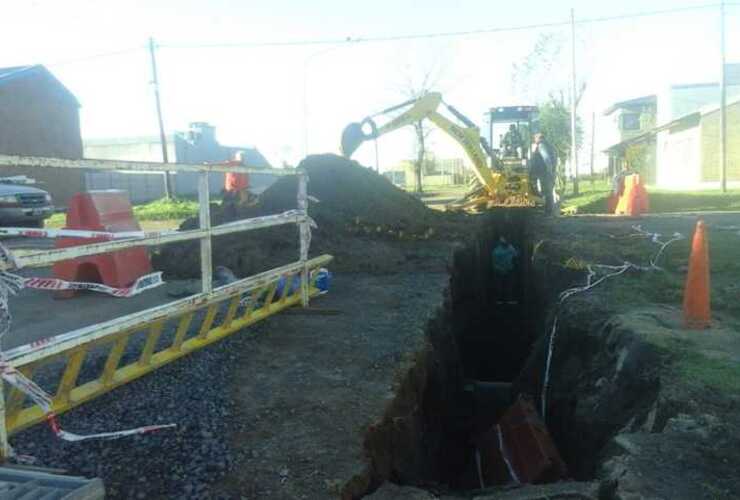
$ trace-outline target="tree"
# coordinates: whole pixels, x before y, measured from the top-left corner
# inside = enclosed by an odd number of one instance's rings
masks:
[[[427,139],[432,132],[432,128],[427,125],[422,119],[414,123],[415,143],[415,147],[416,155],[414,171],[415,175],[415,190],[419,193],[423,193],[423,167],[425,163]],[[407,75],[405,83],[401,93],[408,99],[418,99],[422,97],[432,90],[436,81],[432,69],[424,72],[419,82],[415,82],[413,78]]]
[[[563,50],[566,40],[562,33],[556,32],[546,32],[539,35],[532,49],[522,62],[512,64],[512,88],[515,94],[519,94],[525,99],[531,102],[539,102],[548,98],[552,94],[567,88],[568,77],[562,70],[565,63]]]
[[[564,160],[571,160],[570,102],[566,103],[565,95],[571,95],[571,87],[569,70],[570,66],[569,57],[565,50],[567,39],[562,33],[557,32],[541,33],[530,52],[521,63],[512,65],[512,87],[515,92],[532,102],[536,102],[540,108],[540,125],[549,142],[556,146],[559,158],[558,173],[558,188],[562,192],[565,188]],[[576,90],[575,103],[577,108],[586,90],[586,79],[581,79]],[[576,116],[576,143],[580,150],[582,134],[581,120]],[[573,173],[574,190],[578,190],[576,172]],[[548,122],[548,131],[543,125],[544,121]]]
[[[548,141],[555,149],[558,155],[557,178],[557,188],[559,192],[564,192],[566,185],[565,163],[564,160],[570,156],[571,150],[571,129],[570,122],[571,120],[570,111],[562,98],[559,99],[551,96],[547,101],[539,105],[539,129],[544,135]],[[582,128],[580,120],[576,120],[576,136],[577,142],[580,142],[582,137]]]
[[[447,66],[444,61],[448,58],[444,56],[445,51],[443,47],[433,52],[436,56],[425,63],[420,62],[416,56],[413,63],[405,63],[400,70],[401,79],[398,88],[399,93],[407,100],[418,99],[434,90],[438,90]],[[427,151],[428,139],[433,129],[424,121],[420,120],[414,124],[414,144],[415,154],[414,171],[416,180],[415,187],[418,193],[423,192],[423,173]]]

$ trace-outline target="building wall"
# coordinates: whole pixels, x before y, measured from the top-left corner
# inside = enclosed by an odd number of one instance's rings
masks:
[[[687,128],[674,130],[665,130],[658,133],[656,141],[657,186],[663,188],[677,189],[694,188],[699,184],[701,176],[701,135],[699,126],[692,126]]]
[[[84,152],[85,158],[98,159],[123,159],[131,161],[138,161],[159,162],[163,161],[161,144],[158,137],[143,137],[141,138],[134,138],[127,140],[86,140],[84,146]],[[168,157],[170,161],[175,161],[175,146],[173,143],[173,136],[168,137]]]
[[[621,169],[622,161],[621,152],[604,153],[604,150],[644,133],[655,126],[656,118],[656,103],[651,103],[637,105],[633,105],[616,109],[609,114],[598,119],[596,129],[596,148],[598,152],[595,159],[595,166],[594,171],[605,171],[608,175],[613,176]],[[637,121],[639,127],[631,129],[624,128],[624,115],[633,115]],[[649,170],[650,176],[654,183],[655,177],[654,163],[655,159],[654,154],[647,160],[653,163]]]
[[[80,130],[78,102],[52,76],[42,70],[34,70],[28,76],[18,77],[0,86],[0,153],[16,155],[57,157],[76,159],[82,158],[82,144]],[[84,189],[84,171],[80,169],[69,169],[22,167],[0,167],[0,175],[26,175],[40,182],[40,187],[51,193],[57,206],[65,206],[72,195]]]
[[[207,162],[219,162],[231,159],[236,152],[245,149],[221,145],[216,139],[213,128],[204,124],[199,124],[205,133],[197,138],[191,133],[181,133],[171,134],[168,138],[168,159],[172,162],[188,164],[199,164]],[[87,189],[120,189],[128,191],[132,203],[143,203],[165,197],[165,187],[163,173],[145,173],[91,172],[86,177]],[[137,137],[139,138],[93,140],[86,142],[84,150],[87,158],[159,162],[163,161],[159,137]],[[199,174],[186,172],[171,172],[171,176],[175,195],[182,197],[190,197],[197,196]],[[275,176],[268,174],[251,174],[250,179],[250,190],[259,194],[276,180]],[[209,178],[209,190],[212,196],[221,194],[224,183],[224,173],[210,173]],[[247,157],[248,164],[260,167],[270,167],[258,152],[248,152]]]
[[[720,178],[719,133],[719,110],[702,116],[701,123],[701,150],[702,154],[701,177],[702,182],[719,182]],[[740,181],[740,103],[735,103],[726,107],[726,116],[727,120],[726,127],[727,132],[726,139],[727,148],[726,155],[727,181]]]

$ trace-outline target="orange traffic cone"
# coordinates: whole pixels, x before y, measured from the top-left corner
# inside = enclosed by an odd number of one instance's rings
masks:
[[[639,176],[636,174],[632,174],[624,177],[624,189],[616,208],[615,213],[619,215],[634,216],[640,216],[641,203],[638,198],[639,180]]]
[[[698,220],[693,239],[683,302],[685,327],[692,329],[705,329],[710,327],[710,268],[708,250],[708,241],[703,220]]]

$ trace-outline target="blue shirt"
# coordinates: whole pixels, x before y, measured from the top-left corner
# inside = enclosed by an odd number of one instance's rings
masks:
[[[513,268],[513,260],[518,254],[517,250],[510,243],[504,244],[499,243],[494,249],[492,253],[494,271],[504,274],[510,272]]]

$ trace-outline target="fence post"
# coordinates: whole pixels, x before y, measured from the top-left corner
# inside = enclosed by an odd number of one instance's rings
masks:
[[[305,171],[298,172],[298,185],[297,202],[298,210],[302,212],[304,219],[299,225],[300,252],[301,272],[300,289],[301,287],[301,302],[303,307],[308,307],[309,303],[309,276],[307,264],[310,241],[310,228],[308,218],[308,200],[307,189],[308,177]]]
[[[10,456],[10,450],[7,433],[6,422],[5,400],[4,383],[1,377],[0,379],[0,463],[5,462]]]
[[[198,195],[199,197],[199,225],[200,229],[211,230],[210,206],[209,177],[209,171],[204,171],[199,173]],[[210,233],[208,235],[200,239],[200,251],[201,267],[202,289],[202,293],[211,293],[212,289],[212,241]]]

